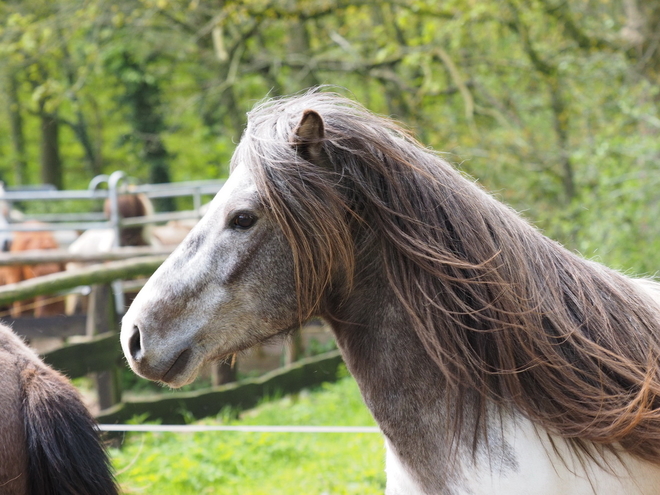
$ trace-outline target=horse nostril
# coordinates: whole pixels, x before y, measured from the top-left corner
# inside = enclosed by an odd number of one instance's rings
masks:
[[[141,344],[141,337],[139,328],[135,324],[133,327],[132,334],[129,339],[128,345],[130,354],[134,361],[138,362],[142,359],[143,355]]]

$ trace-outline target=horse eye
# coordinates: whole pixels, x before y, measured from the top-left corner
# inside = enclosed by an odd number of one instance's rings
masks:
[[[247,214],[242,213],[235,216],[232,221],[232,225],[236,228],[241,229],[247,229],[253,226],[256,220],[254,216]]]

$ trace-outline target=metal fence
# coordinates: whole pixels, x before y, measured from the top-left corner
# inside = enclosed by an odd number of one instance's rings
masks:
[[[40,189],[35,188],[0,191],[0,201],[5,201],[11,207],[15,202],[78,200],[87,200],[94,201],[110,199],[110,218],[106,218],[102,212],[84,212],[26,215],[18,223],[8,218],[8,225],[0,228],[0,232],[52,230],[75,230],[82,231],[90,229],[113,228],[118,235],[119,227],[167,222],[171,220],[194,219],[201,218],[202,197],[216,195],[224,183],[224,180],[212,180],[140,185],[134,184],[134,180],[121,171],[116,171],[109,175],[99,175],[91,180],[86,190],[57,190],[48,188]],[[121,220],[118,209],[118,198],[120,194],[144,194],[150,199],[190,196],[193,200],[193,210],[162,212],[145,217],[137,217]],[[26,220],[37,220],[48,224],[43,226],[33,224],[25,225]],[[107,184],[107,189],[101,188],[102,184]]]
[[[0,190],[0,202],[6,202],[9,212],[14,204],[36,201],[43,202],[73,200],[86,200],[97,203],[109,199],[110,211],[109,219],[103,212],[95,211],[99,206],[91,204],[88,212],[61,212],[54,214],[22,214],[20,220],[13,220],[10,215],[0,225],[0,237],[9,235],[13,232],[25,231],[83,231],[91,229],[114,229],[115,248],[119,245],[121,227],[159,224],[175,220],[199,220],[203,213],[203,198],[215,195],[224,184],[224,180],[211,180],[141,185],[122,171],[116,171],[109,175],[98,175],[91,180],[87,189],[81,190],[56,190],[52,186],[30,187],[20,190]],[[165,198],[192,197],[193,208],[189,210],[160,212],[138,217],[121,218],[119,211],[119,198],[121,194],[142,194],[151,200]],[[120,283],[116,281],[113,285],[117,312],[123,315],[123,291]],[[38,223],[28,222],[35,219]]]

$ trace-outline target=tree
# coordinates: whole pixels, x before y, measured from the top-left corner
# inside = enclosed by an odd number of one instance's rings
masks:
[[[91,16],[85,17],[84,7],[73,2],[46,2],[42,0],[31,0],[27,2],[0,4],[0,14],[6,20],[0,30],[0,50],[9,62],[5,67],[5,77],[9,82],[8,98],[14,111],[11,115],[13,143],[16,150],[20,149],[20,134],[17,126],[22,119],[22,112],[30,113],[39,119],[42,138],[40,179],[61,187],[63,174],[59,151],[60,128],[62,124],[71,128],[83,149],[89,172],[99,174],[101,160],[97,149],[92,142],[79,93],[83,90],[90,62],[73,57],[73,49],[78,41],[77,36],[83,36],[90,28]],[[16,165],[16,180],[22,182],[27,174],[27,168],[20,160]]]
[[[25,138],[23,122],[22,107],[18,94],[18,84],[15,73],[8,71],[5,77],[4,84],[7,101],[7,110],[10,126],[10,131],[13,154],[13,166],[15,173],[14,179],[17,184],[21,184],[25,183],[27,174],[27,162]]]
[[[227,0],[219,3],[184,0],[55,1],[31,0],[0,3],[0,53],[12,62],[2,71],[13,74],[17,92],[5,94],[6,107],[18,110],[23,120],[27,168],[15,177],[36,177],[30,157],[36,156],[40,106],[59,123],[60,152],[66,181],[89,180],[88,174],[120,168],[144,181],[182,180],[227,174],[227,163],[245,124],[245,114],[256,101],[326,83],[343,89],[373,110],[402,119],[429,145],[442,151],[516,208],[523,208],[545,232],[583,253],[602,253],[618,263],[655,271],[660,230],[649,211],[657,207],[659,106],[657,33],[660,17],[656,3],[633,0],[606,2],[547,0],[488,2],[417,0],[387,0],[378,3],[354,0],[281,2],[276,0]],[[19,137],[0,121],[0,146],[13,150],[0,160],[0,169],[20,168]]]
[[[108,66],[123,84],[124,92],[120,97],[120,101],[130,109],[130,120],[133,131],[131,137],[140,144],[141,154],[149,168],[149,182],[154,183],[170,183],[169,156],[160,134],[166,127],[161,108],[161,90],[157,79],[147,70],[149,59],[140,65],[127,50],[121,50],[112,57],[107,59]],[[162,200],[156,204],[164,209],[171,210],[176,208],[170,197],[167,202]],[[156,58],[155,53],[151,58]]]

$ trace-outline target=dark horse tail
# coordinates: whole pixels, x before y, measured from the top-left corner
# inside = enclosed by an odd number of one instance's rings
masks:
[[[115,495],[119,492],[112,473],[109,459],[102,444],[96,422],[81,401],[78,392],[62,375],[43,365],[30,362],[21,370],[23,401],[22,405],[27,447],[29,494],[34,495]]]

